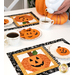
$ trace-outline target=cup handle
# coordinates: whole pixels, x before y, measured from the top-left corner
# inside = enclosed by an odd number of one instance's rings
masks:
[[[51,25],[55,24],[54,23],[54,20],[51,20]]]

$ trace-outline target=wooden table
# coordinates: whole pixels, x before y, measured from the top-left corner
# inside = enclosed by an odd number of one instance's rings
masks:
[[[50,41],[58,39],[63,38],[69,42],[70,42],[70,21],[68,20],[65,24],[61,25],[56,25],[50,26],[52,27],[48,30],[42,30],[39,25],[37,25],[31,26],[37,28],[38,27],[42,32],[42,36],[38,39],[32,41],[31,39],[31,41],[21,40],[20,41],[20,45],[18,46],[10,46],[8,45],[4,47],[5,52],[4,55],[5,60],[4,58],[5,63],[4,61],[5,66],[4,64],[5,73],[4,71],[5,75],[17,75],[17,74],[10,61],[7,55],[6,54],[6,53],[18,50],[24,48],[36,45]],[[24,9],[18,10],[8,11],[4,12],[4,16],[15,14],[23,13],[32,11],[38,18],[44,17],[38,13],[37,12],[35,8],[30,8],[28,9]],[[63,75],[61,72],[57,71],[57,72],[50,74],[53,75]],[[13,24],[7,27],[4,27],[4,29],[14,27],[16,26]],[[64,73],[64,75],[70,75],[70,67],[67,73]],[[8,31],[3,32],[5,33]]]

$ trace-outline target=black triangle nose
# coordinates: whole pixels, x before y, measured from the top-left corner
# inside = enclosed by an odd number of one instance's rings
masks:
[[[35,63],[38,63],[36,60]]]

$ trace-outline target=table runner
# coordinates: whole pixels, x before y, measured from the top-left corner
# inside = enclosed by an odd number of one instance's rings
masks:
[[[4,31],[15,29],[25,27],[31,26],[39,24],[39,18],[32,12],[26,12],[28,13],[23,13],[12,15],[8,15],[3,17],[10,17],[15,21],[13,22],[15,26],[16,27],[8,28],[4,29]],[[36,20],[37,21],[33,23],[34,22],[30,21],[28,22],[33,22],[31,23],[26,24],[28,25],[20,25],[22,26],[18,25],[22,23],[18,22],[17,24],[15,20],[14,20],[14,16],[25,15],[29,15],[30,14],[32,16],[34,21]]]
[[[56,43],[62,41],[67,44],[69,45],[71,44],[64,39],[62,38],[60,39],[59,39],[51,41],[37,45],[30,47],[18,50],[13,52],[7,53],[8,56],[11,62],[15,69],[18,74],[19,75],[24,75],[19,66],[15,60],[13,56],[15,54],[26,51],[37,48],[42,46],[46,51],[56,62],[56,63],[60,65],[61,63],[56,59],[57,58],[53,56],[48,50],[45,46],[48,45]],[[57,71],[59,71],[58,67],[54,67],[56,68],[49,69],[49,70],[38,73],[37,75],[47,75]],[[65,64],[69,65],[67,66],[70,67],[70,62]]]

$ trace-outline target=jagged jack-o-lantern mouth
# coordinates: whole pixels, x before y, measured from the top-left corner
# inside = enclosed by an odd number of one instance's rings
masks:
[[[28,60],[31,66],[36,69],[41,69],[45,66],[45,62],[40,58],[42,57],[40,57],[36,55],[34,56],[29,57],[29,59]]]
[[[34,66],[35,65],[31,65],[31,66],[36,67],[40,67],[44,65],[44,61],[42,61],[42,64]],[[36,62],[37,62],[37,61],[36,60]]]

